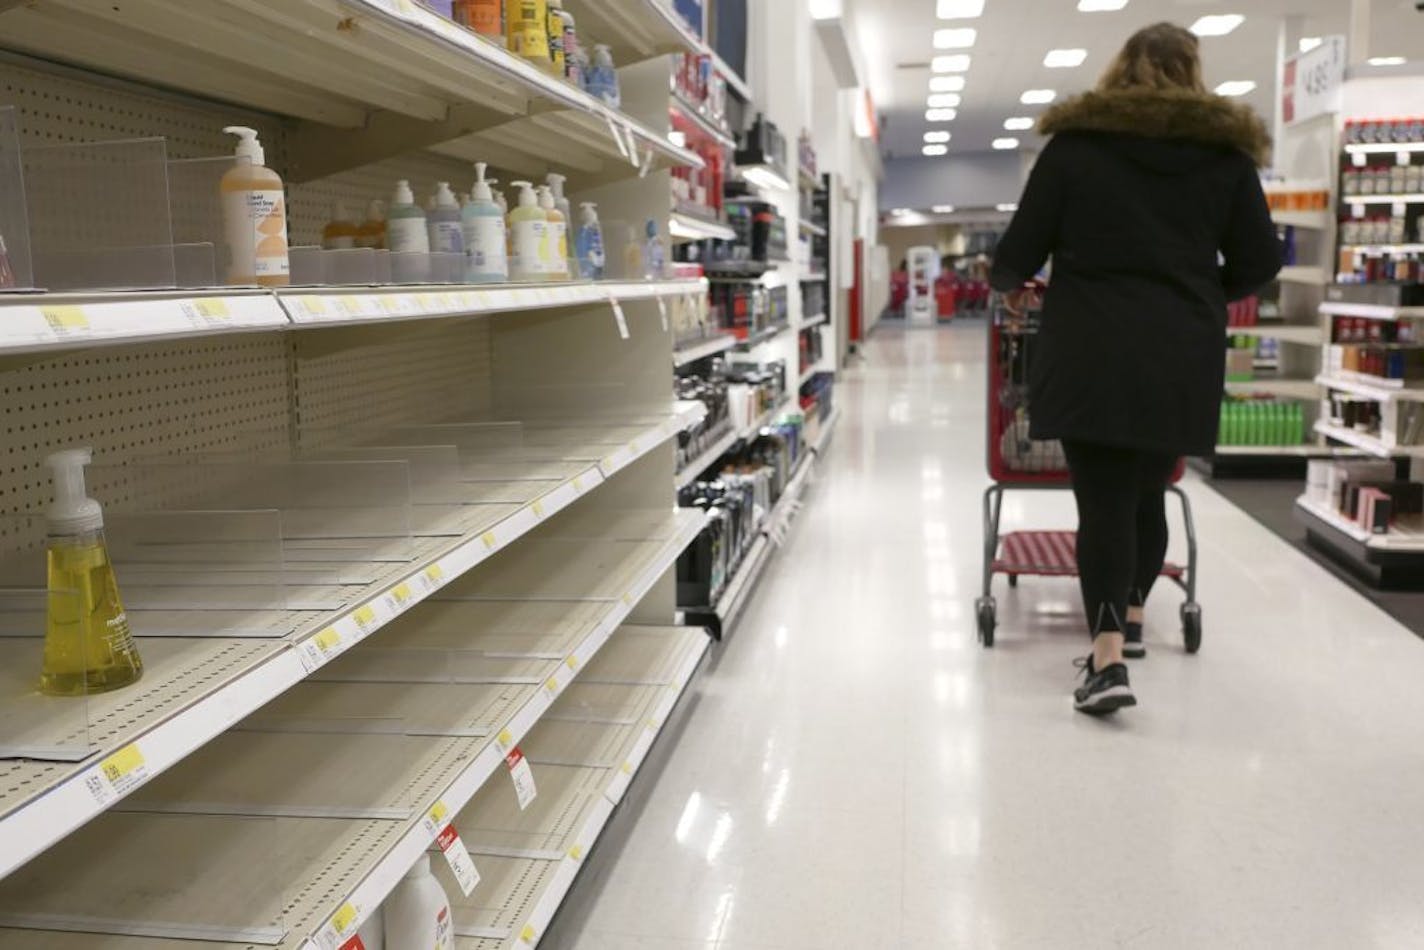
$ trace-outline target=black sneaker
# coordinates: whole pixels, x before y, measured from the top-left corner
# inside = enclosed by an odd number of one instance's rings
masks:
[[[1091,657],[1086,657],[1076,663],[1085,673],[1085,683],[1074,691],[1074,709],[1090,715],[1104,715],[1125,707],[1136,705],[1136,699],[1129,684],[1128,670],[1124,664],[1115,663],[1099,671],[1094,669]]]
[[[1127,622],[1124,626],[1124,637],[1123,654],[1125,658],[1136,659],[1145,658],[1147,652],[1143,637],[1142,625],[1138,623]]]

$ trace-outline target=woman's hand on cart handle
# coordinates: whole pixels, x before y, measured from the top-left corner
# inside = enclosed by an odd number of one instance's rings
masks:
[[[1027,283],[1022,287],[1006,293],[1004,297],[1004,306],[1008,313],[1015,317],[1023,317],[1027,309],[1037,309],[1041,306],[1043,285],[1037,281]]]

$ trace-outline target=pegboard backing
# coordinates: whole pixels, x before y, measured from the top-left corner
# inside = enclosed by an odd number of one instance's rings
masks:
[[[294,336],[296,440],[302,448],[317,448],[362,433],[404,424],[429,422],[485,414],[490,407],[491,333],[489,320],[473,319],[447,322],[398,324],[384,327],[303,331]]]

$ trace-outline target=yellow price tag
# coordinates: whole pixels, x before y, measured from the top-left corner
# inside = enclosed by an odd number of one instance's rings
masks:
[[[572,480],[572,484],[575,492],[582,492],[582,485],[580,477],[576,476]]]
[[[621,771],[625,774],[631,775],[632,769],[631,763],[624,761],[621,766]]]
[[[443,801],[437,801],[434,806],[430,809],[429,816],[437,825],[443,824],[444,819],[448,814],[448,808]]]
[[[411,599],[412,593],[410,586],[406,583],[402,583],[393,588],[392,593],[396,600],[403,603]]]
[[[621,599],[625,606],[632,607],[634,602],[632,598],[631,592],[624,594]]]
[[[576,656],[571,655],[565,659],[566,664],[571,670],[575,670],[578,668],[579,662]]]
[[[426,568],[424,572],[425,577],[432,582],[438,583],[444,579],[444,572],[440,565],[436,564]]]
[[[536,516],[542,518],[544,515],[544,508],[541,501],[537,500],[533,502],[531,507]]]
[[[326,310],[324,300],[319,297],[312,296],[303,298],[305,308],[309,314],[325,314]]]
[[[371,606],[366,605],[357,609],[354,613],[354,618],[357,624],[363,627],[373,624],[375,620],[375,612]]]
[[[521,941],[533,944],[538,933],[532,925],[526,925],[521,932]]]
[[[545,683],[545,687],[548,692],[552,694],[558,692],[559,684],[556,678],[551,676]]]
[[[226,301],[216,298],[202,298],[194,301],[194,305],[197,311],[201,316],[212,319],[229,318],[231,314]]]
[[[575,845],[569,849],[568,853],[569,857],[575,861],[580,861],[584,850],[580,845]]]
[[[338,298],[338,302],[348,315],[353,316],[359,315],[362,309],[361,302],[355,296],[345,296]]]
[[[492,550],[496,545],[496,538],[493,531],[487,531],[480,537],[487,550]]]
[[[355,922],[359,914],[357,908],[349,902],[342,905],[333,916],[332,921],[333,926],[339,934],[345,934]]]
[[[327,628],[316,635],[314,639],[316,645],[320,648],[322,652],[329,652],[340,644],[340,635],[338,631],[333,628]]]
[[[387,313],[394,313],[398,312],[400,308],[398,300],[394,296],[388,295],[384,295],[378,298],[380,308]]]
[[[41,313],[52,328],[58,331],[89,329],[89,320],[80,306],[46,306],[41,308]]]
[[[512,745],[513,739],[512,735],[508,729],[502,729],[497,737],[497,740],[501,746],[507,747]]]
[[[145,759],[136,744],[130,744],[107,758],[102,762],[101,769],[105,776],[112,783],[118,783],[127,776],[144,767]]]

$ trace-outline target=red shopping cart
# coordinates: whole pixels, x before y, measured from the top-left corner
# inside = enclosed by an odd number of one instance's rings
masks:
[[[1020,576],[1076,577],[1076,532],[1063,530],[1018,531],[999,534],[1003,498],[1007,490],[1067,489],[1071,482],[1060,443],[1029,439],[1029,373],[1038,327],[1038,313],[1031,312],[1020,318],[1009,314],[996,294],[992,309],[989,338],[987,466],[993,484],[985,491],[983,503],[984,535],[982,596],[975,602],[979,638],[984,647],[993,647],[997,622],[997,603],[991,588],[995,574],[1007,575],[1009,587],[1016,587]],[[1187,596],[1180,610],[1185,649],[1189,654],[1199,651],[1202,635],[1201,610],[1196,601],[1197,545],[1190,501],[1177,485],[1186,466],[1180,462],[1168,489],[1180,501],[1188,550],[1186,566],[1168,563],[1161,574],[1181,587]]]

